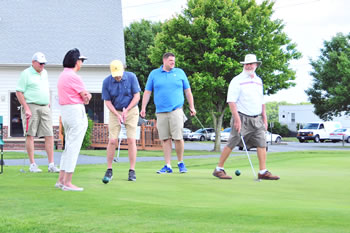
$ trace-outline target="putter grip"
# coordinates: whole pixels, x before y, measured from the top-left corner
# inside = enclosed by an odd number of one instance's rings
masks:
[[[28,132],[29,122],[29,118],[27,118],[26,121],[26,132]]]

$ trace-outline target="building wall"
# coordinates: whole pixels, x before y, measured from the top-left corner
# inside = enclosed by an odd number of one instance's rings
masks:
[[[0,113],[4,118],[4,125],[9,127],[10,123],[10,93],[15,92],[18,80],[21,72],[29,66],[0,66],[0,82],[4,85],[1,85],[0,90]],[[110,73],[108,66],[86,67],[83,66],[81,70],[78,73],[82,78],[85,85],[88,91],[92,93],[102,93],[102,82]],[[62,72],[63,68],[58,66],[47,66],[44,68],[48,71],[50,87],[51,95],[52,111],[53,123],[54,127],[59,125],[60,108],[58,101],[57,85],[59,74]],[[104,106],[104,122],[108,122],[108,110],[106,106]]]
[[[297,124],[304,124],[310,122],[315,122],[322,121],[314,112],[314,106],[312,105],[280,105],[279,108],[279,122],[288,126],[288,128],[292,131],[297,131]],[[333,118],[333,121],[339,121],[342,125],[343,127],[350,128],[350,116],[341,115],[343,116]],[[295,121],[292,120],[292,117],[293,113],[295,117]]]

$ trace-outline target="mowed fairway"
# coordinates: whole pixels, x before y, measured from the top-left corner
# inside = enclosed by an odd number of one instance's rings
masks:
[[[268,158],[268,167],[272,172],[281,176],[281,180],[257,182],[253,180],[253,175],[248,160],[244,154],[230,157],[225,167],[231,176],[237,168],[243,173],[238,177],[234,176],[232,180],[219,180],[211,175],[219,158],[197,159],[189,159],[185,161],[189,170],[188,174],[180,174],[175,166],[173,174],[158,175],[155,171],[163,167],[163,162],[139,162],[136,170],[137,182],[127,182],[128,163],[114,164],[114,178],[107,186],[101,182],[105,169],[104,165],[79,165],[72,181],[86,189],[82,192],[66,192],[53,188],[58,175],[45,172],[40,174],[19,173],[20,167],[6,167],[4,174],[0,175],[0,232],[301,232],[350,232],[350,152],[323,151],[315,152],[271,153]],[[252,151],[251,156],[256,170],[258,170],[258,160]]]

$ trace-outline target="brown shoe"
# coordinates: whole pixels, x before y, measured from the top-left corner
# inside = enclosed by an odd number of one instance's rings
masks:
[[[261,175],[259,172],[258,177],[258,179],[269,180],[279,180],[280,178],[281,177],[272,175],[272,173],[268,171],[265,172],[265,173]]]
[[[218,177],[220,179],[232,179],[232,177],[225,174],[227,173],[223,170],[218,171],[215,169],[213,173],[213,176]]]

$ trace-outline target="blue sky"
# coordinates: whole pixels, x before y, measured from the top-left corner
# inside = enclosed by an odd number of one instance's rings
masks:
[[[309,101],[304,91],[312,85],[312,78],[309,74],[312,69],[309,63],[310,58],[315,60],[320,54],[320,50],[323,46],[324,40],[329,40],[339,32],[346,34],[350,33],[350,15],[348,12],[350,8],[350,0],[276,0],[274,9],[275,11],[273,18],[282,19],[285,24],[285,31],[288,35],[297,45],[298,50],[303,53],[303,58],[291,63],[293,69],[297,71],[295,82],[297,86],[287,90],[283,90],[272,96],[266,96],[266,101],[286,101],[290,103],[296,103]],[[163,21],[172,17],[186,6],[186,0],[122,0],[124,27],[134,21],[138,21],[142,18],[153,21]],[[263,1],[257,0],[258,4]]]

